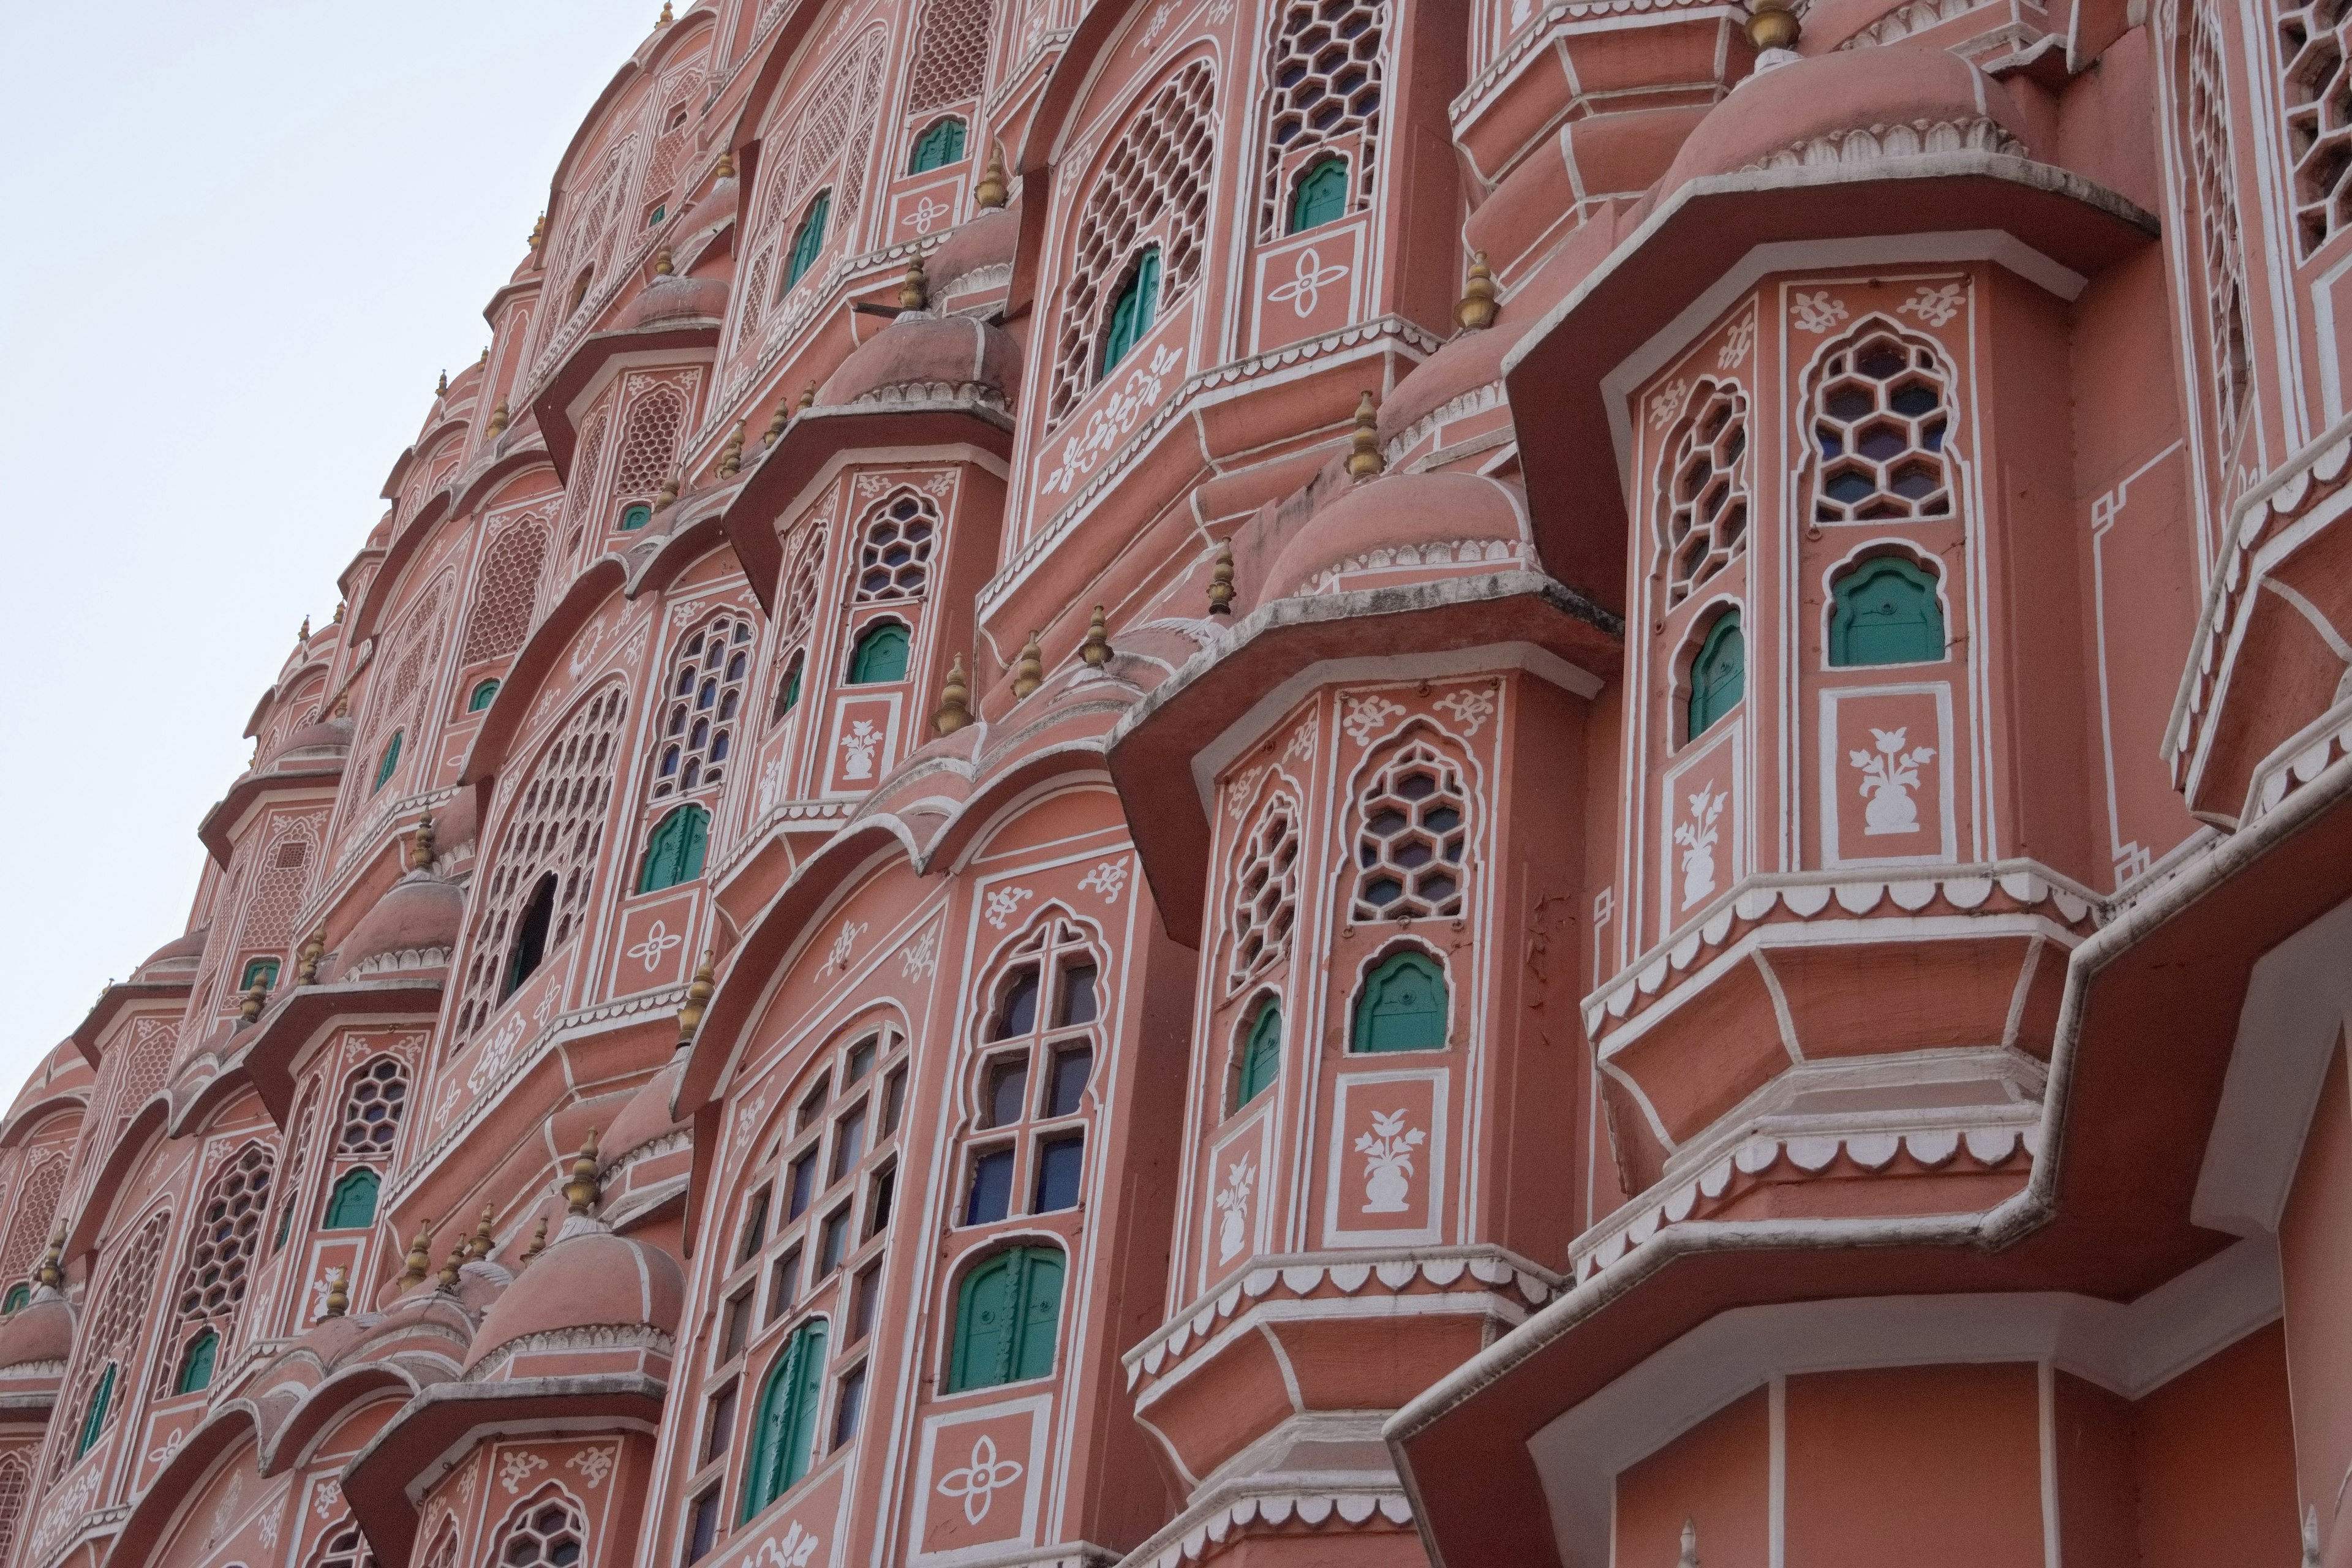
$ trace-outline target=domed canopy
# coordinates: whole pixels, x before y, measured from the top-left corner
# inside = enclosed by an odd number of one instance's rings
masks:
[[[941,298],[968,290],[962,286],[970,279],[971,292],[988,285],[979,275],[993,268],[1009,268],[1015,255],[1020,220],[1011,206],[985,211],[950,232],[940,246],[925,258],[925,268],[933,295]]]
[[[530,1264],[487,1312],[474,1338],[473,1355],[477,1366],[508,1345],[530,1335],[598,1327],[653,1329],[666,1335],[675,1334],[681,1318],[686,1286],[678,1265],[663,1250],[616,1236],[598,1222],[574,1215],[548,1250]]]
[[[339,755],[348,752],[354,726],[351,718],[330,718],[294,727],[274,755],[275,759],[299,758],[312,755]]]
[[[49,1363],[63,1363],[70,1351],[75,1321],[74,1309],[58,1290],[46,1286],[37,1289],[28,1303],[0,1324],[0,1371]]]
[[[669,1106],[683,1069],[683,1060],[676,1060],[656,1074],[628,1100],[600,1142],[601,1154],[608,1165],[617,1167],[637,1150],[674,1131],[683,1131],[687,1124],[672,1118]]]
[[[724,317],[729,289],[724,279],[671,275],[657,278],[632,301],[620,324],[624,327],[646,327],[684,321],[716,321]]]
[[[335,979],[351,980],[372,974],[447,967],[462,924],[463,894],[456,885],[425,871],[413,871],[394,885],[366,913],[340,945]]]
[[[1486,477],[1455,473],[1387,476],[1358,483],[1327,504],[1279,551],[1267,573],[1261,601],[1357,586],[1347,579],[1356,573],[1393,574],[1423,567],[1449,572],[1466,563],[1485,572],[1528,561],[1524,500],[1513,486]]]
[[[1000,329],[964,317],[913,312],[899,318],[850,354],[829,380],[820,400],[825,405],[970,397],[976,394],[1006,400],[1017,384],[1020,356],[1017,343]]]

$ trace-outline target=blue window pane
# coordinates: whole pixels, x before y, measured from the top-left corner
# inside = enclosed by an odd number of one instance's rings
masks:
[[[1000,1220],[1007,1216],[1014,1171],[1014,1154],[1010,1149],[983,1154],[975,1160],[965,1216],[966,1225],[980,1225]]]
[[[1034,1213],[1056,1212],[1075,1207],[1079,1200],[1084,1152],[1083,1137],[1070,1137],[1042,1144]]]

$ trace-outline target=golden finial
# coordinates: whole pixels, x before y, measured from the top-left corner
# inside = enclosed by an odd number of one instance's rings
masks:
[[[240,1025],[250,1025],[256,1022],[267,1005],[268,988],[263,980],[257,978],[245,994],[239,1008]]]
[[[1013,689],[1016,700],[1024,699],[1043,684],[1043,666],[1038,632],[1033,630],[1018,654],[1015,664]]]
[[[812,379],[805,386],[795,405],[794,413],[809,409],[815,404],[818,392],[818,384]]]
[[[511,418],[509,402],[502,398],[495,405],[488,420],[486,430],[488,436],[494,438],[503,433],[510,422]]]
[[[468,1260],[479,1260],[488,1258],[494,1247],[493,1225],[495,1215],[494,1205],[486,1205],[467,1249]]]
[[[732,478],[740,471],[741,452],[747,431],[747,422],[740,422],[730,433],[722,446],[716,465],[716,474],[722,479]]]
[[[656,494],[653,504],[653,510],[657,512],[667,510],[676,502],[681,488],[680,476],[674,472],[663,480]]]
[[[36,1273],[37,1283],[54,1290],[60,1288],[63,1281],[61,1264],[65,1237],[65,1228],[60,1225],[55,1231]]]
[[[436,1289],[445,1293],[454,1293],[460,1282],[462,1267],[468,1258],[467,1242],[461,1237],[446,1257],[436,1276]]]
[[[1349,455],[1346,460],[1346,471],[1351,478],[1358,479],[1378,475],[1384,466],[1380,447],[1377,423],[1377,412],[1371,392],[1364,391],[1355,414]]]
[[[1219,542],[1213,562],[1211,582],[1208,590],[1210,614],[1213,616],[1230,616],[1232,602],[1234,596],[1234,554],[1230,539]]]
[[[671,276],[674,272],[674,259],[671,247],[666,243],[657,248],[654,260],[654,274],[661,277]]]
[[[347,611],[347,604],[340,599],[333,614],[332,620],[334,624],[340,625],[344,621]]]
[[[587,1215],[601,1194],[597,1175],[597,1159],[596,1129],[592,1128],[572,1165],[570,1178],[565,1184],[562,1190],[572,1215]]]
[[[1496,290],[1484,249],[1475,251],[1466,277],[1463,297],[1457,303],[1454,313],[1459,325],[1465,330],[1482,330],[1491,325],[1497,317]]]
[[[921,257],[919,253],[909,258],[898,294],[898,302],[902,312],[924,311],[928,305],[928,282]]]
[[[436,847],[436,831],[432,816],[428,814],[420,819],[412,839],[409,859],[411,868],[415,870],[427,870],[433,863]]]
[[[976,205],[982,209],[997,209],[1005,206],[1008,197],[1007,173],[1003,160],[1001,145],[992,140],[990,158],[974,193]]]
[[[487,368],[489,357],[489,348],[486,345],[479,353],[476,369]]]
[[[1793,48],[1801,35],[1801,26],[1789,0],[1751,0],[1749,16],[1745,27],[1751,43],[1759,50]]]
[[[436,396],[446,396],[448,389],[448,383],[445,368],[439,374],[436,384]]]
[[[306,646],[311,636],[310,618],[307,615],[303,617],[298,636],[298,640]]]
[[[398,1279],[398,1287],[404,1292],[423,1282],[427,1277],[430,1268],[428,1249],[430,1242],[430,1219],[421,1223],[404,1263],[404,1270]]]
[[[526,1265],[536,1259],[546,1248],[547,1242],[548,1218],[542,1215],[538,1220],[531,1241],[521,1255],[520,1261]]]
[[[931,718],[934,730],[939,736],[949,735],[969,725],[973,721],[969,707],[969,691],[961,653],[954,656],[942,689],[941,701]]]
[[[535,220],[527,242],[530,248],[535,252],[540,247],[543,237],[546,215],[543,209]]]
[[[713,170],[714,180],[734,178],[736,174],[735,164],[730,153],[723,151],[719,155]]]
[[[666,27],[673,24],[674,18],[670,0],[665,0],[657,22],[657,26]]]
[[[316,984],[317,972],[324,953],[326,942],[325,928],[321,926],[310,935],[298,953],[296,977],[298,986]]]
[[[714,990],[715,952],[707,950],[694,974],[677,1015],[678,1042],[683,1047],[690,1042],[705,1014]]]
[[[347,689],[339,692],[332,717],[341,719],[349,717],[349,693]]]
[[[1108,638],[1104,606],[1098,605],[1094,607],[1087,630],[1079,650],[1080,659],[1090,668],[1100,669],[1109,661],[1112,649]]]
[[[792,404],[788,399],[780,399],[772,410],[771,420],[762,437],[763,449],[773,446],[790,422],[793,411]]]
[[[324,1301],[323,1316],[330,1319],[344,1317],[349,1308],[348,1285],[349,1268],[338,1267],[330,1270],[327,1277],[328,1289]]]

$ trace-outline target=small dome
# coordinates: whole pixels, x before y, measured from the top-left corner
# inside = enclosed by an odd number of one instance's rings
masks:
[[[478,830],[478,794],[472,787],[462,787],[433,815],[436,854],[446,855],[474,842]]]
[[[200,961],[208,942],[209,925],[201,926],[159,947],[137,966],[133,975],[145,975],[152,969],[194,969]]]
[[[674,321],[719,320],[724,317],[729,289],[724,279],[672,275],[657,278],[635,298],[620,323],[622,327],[648,327]]]
[[[635,1152],[672,1132],[683,1130],[688,1124],[671,1118],[669,1106],[683,1070],[683,1062],[676,1059],[647,1081],[626,1103],[600,1141],[600,1157],[608,1169],[619,1166]]]
[[[714,181],[710,188],[688,208],[674,232],[689,236],[702,234],[738,213],[740,202],[740,181],[730,175]]]
[[[288,735],[271,760],[279,761],[307,756],[341,755],[348,752],[353,732],[353,721],[348,718],[330,718],[295,727]]]
[[[340,944],[335,977],[340,982],[377,974],[447,967],[462,925],[463,894],[456,885],[420,870],[406,874],[380,898]]]
[[[618,1237],[597,1221],[569,1218],[557,1241],[530,1265],[486,1313],[474,1338],[473,1359],[477,1365],[502,1348],[529,1335],[593,1327],[647,1328],[675,1335],[682,1315],[686,1284],[677,1263],[663,1249]]]
[[[1717,104],[1692,132],[1660,185],[1664,196],[1693,179],[1748,170],[1968,150],[2030,154],[2024,117],[2003,88],[1966,60],[1939,49],[1892,46],[1800,58],[1750,77]]]
[[[1005,402],[1017,385],[1020,356],[1017,343],[1002,330],[965,317],[916,312],[902,316],[851,353],[828,382],[820,400],[826,405],[980,397]]]
[[[925,257],[925,268],[932,293],[940,299],[959,292],[976,292],[997,285],[998,279],[990,269],[1002,268],[1008,281],[1019,236],[1019,217],[1009,206],[988,210],[951,231],[938,247]]]
[[[1522,309],[1485,330],[1462,332],[1406,374],[1379,405],[1379,434],[1385,444],[1425,417],[1464,394],[1502,381],[1502,361],[1537,318],[1537,312]]]
[[[0,1324],[0,1370],[66,1361],[71,1347],[75,1320],[74,1310],[63,1296],[51,1288],[37,1288],[29,1302]]]
[[[1524,499],[1516,487],[1497,479],[1463,473],[1393,474],[1354,484],[1321,509],[1280,549],[1267,573],[1260,601],[1371,584],[1347,581],[1358,573],[1391,574],[1470,564],[1487,572],[1530,560]]]

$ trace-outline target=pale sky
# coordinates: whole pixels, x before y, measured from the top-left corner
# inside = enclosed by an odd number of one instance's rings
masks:
[[[383,6],[299,0],[122,0],[108,6],[29,2],[9,8],[10,85],[0,96],[0,203],[11,237],[0,252],[0,530],[7,582],[0,630],[0,1105],[85,1013],[104,984],[184,929],[204,856],[194,828],[250,754],[241,729],[308,615],[323,624],[336,605],[335,579],[383,511],[381,483],[428,411],[436,374],[471,363],[489,340],[481,308],[520,260],[559,157],[594,97],[656,23],[660,0],[415,0]]]

